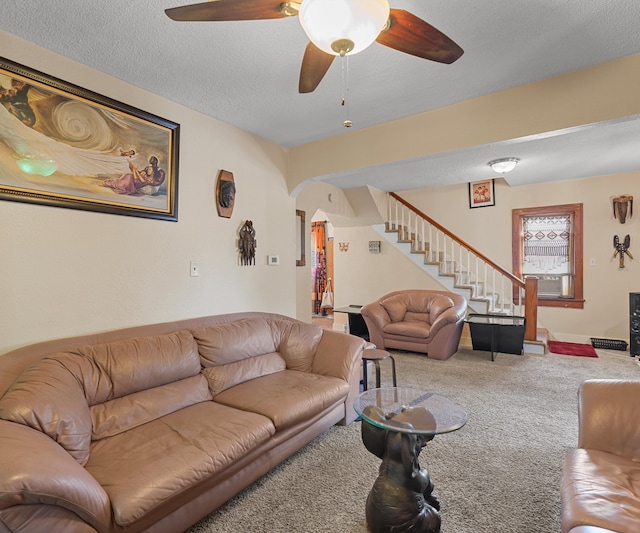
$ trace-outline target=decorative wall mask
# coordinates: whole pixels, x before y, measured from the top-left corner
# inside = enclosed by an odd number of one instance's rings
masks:
[[[218,174],[216,188],[216,204],[219,217],[229,218],[231,217],[235,202],[236,191],[233,174],[231,172],[224,170],[220,170]]]
[[[255,253],[257,246],[257,242],[255,238],[256,233],[252,221],[247,220],[240,230],[240,235],[238,247],[239,249],[241,261],[241,265],[255,265]]]
[[[633,260],[633,256],[631,254],[628,250],[630,246],[630,236],[628,235],[625,236],[624,242],[620,242],[618,236],[614,235],[613,243],[615,250],[613,256],[615,258],[617,254],[619,257],[619,268],[624,268],[624,256],[627,255]]]
[[[629,214],[629,218],[631,218],[633,211],[633,196],[629,195],[624,195],[613,198],[613,210],[614,218],[617,218],[621,224],[625,223],[627,215],[627,211]]]

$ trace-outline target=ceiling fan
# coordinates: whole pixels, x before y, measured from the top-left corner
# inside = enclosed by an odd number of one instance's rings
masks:
[[[308,93],[314,91],[328,70],[336,56],[350,55],[364,49],[375,41],[393,49],[422,58],[450,65],[463,54],[463,49],[443,33],[420,18],[405,10],[389,8],[388,0],[304,0],[284,2],[277,0],[212,0],[205,2],[166,9],[167,16],[176,21],[229,21],[275,19],[297,16],[310,41],[303,56],[299,82],[299,93]]]

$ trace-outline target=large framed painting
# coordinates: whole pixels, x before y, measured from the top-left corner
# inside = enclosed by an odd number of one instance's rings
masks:
[[[179,125],[175,123],[0,57],[0,199],[116,214],[177,221]]]

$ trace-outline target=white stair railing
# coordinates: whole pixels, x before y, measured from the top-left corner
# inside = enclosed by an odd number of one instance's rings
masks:
[[[411,243],[411,252],[424,254],[426,264],[438,265],[440,276],[450,276],[454,278],[454,286],[471,291],[471,300],[487,302],[489,314],[524,315],[524,305],[525,299],[524,282],[489,260],[483,255],[431,219],[411,208],[393,192],[388,195],[386,230],[397,231],[399,241]]]

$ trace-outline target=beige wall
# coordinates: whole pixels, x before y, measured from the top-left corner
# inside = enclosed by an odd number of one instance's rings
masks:
[[[316,209],[345,218],[356,216],[342,190],[318,182],[300,186],[306,178],[324,173],[318,160],[344,166],[326,171],[371,165],[372,145],[369,137],[379,131],[375,128],[351,137],[345,155],[356,153],[365,160],[341,162],[331,144],[345,139],[335,139],[301,147],[291,154],[279,147],[0,31],[3,56],[181,124],[179,222],[175,223],[1,201],[0,212],[2,260],[0,264],[0,353],[31,342],[137,324],[249,309],[276,311],[310,321],[310,266],[295,268],[295,208],[307,210],[307,228]],[[510,268],[510,212],[512,208],[572,202],[585,203],[585,310],[541,309],[540,320],[558,336],[627,338],[626,294],[637,289],[638,261],[627,260],[627,268],[620,271],[611,259],[613,234],[631,234],[633,253],[640,216],[622,226],[611,217],[610,196],[626,193],[640,197],[636,174],[514,188],[498,181],[496,207],[468,210],[467,184],[405,193],[409,200],[505,266]],[[386,246],[378,257],[368,252],[368,240],[379,240],[369,226],[361,228],[336,227],[335,242],[351,242],[349,252],[336,252],[336,305],[364,303],[391,289],[430,285],[413,263],[400,264],[398,251]],[[640,54],[590,70],[551,80],[520,90],[540,90],[537,99],[559,85],[575,89],[585,75],[601,80],[599,68],[608,68],[607,91],[615,87],[621,98],[608,98],[605,118],[637,112],[638,99],[628,97],[629,79],[620,75],[640,60]],[[217,218],[213,198],[216,172],[222,168],[233,172],[239,191],[232,219]],[[258,239],[257,266],[238,267],[236,245],[239,228],[247,218],[254,221]],[[411,124],[442,115],[444,121],[472,106],[467,118],[472,121],[478,112],[473,105],[490,109],[507,101],[518,101],[509,91],[475,102],[406,119]],[[567,123],[584,121],[584,111],[603,107],[574,105],[565,116]],[[388,152],[388,129],[380,127],[380,153],[395,159],[400,154]],[[189,261],[200,262],[200,278],[189,278]],[[267,255],[280,255],[280,266],[267,266]],[[556,115],[544,113],[547,122],[534,128],[542,132]],[[468,144],[487,141],[487,137],[463,140]],[[288,190],[302,191],[295,200],[288,195]],[[361,138],[366,149],[355,151]],[[596,266],[588,266],[588,258],[595,257]],[[306,157],[313,147],[318,156]],[[332,156],[325,155],[325,142]]]
[[[266,310],[296,316],[295,288],[288,290],[295,275],[294,220],[295,200],[289,196],[285,182],[286,151],[238,129],[226,125],[14,37],[1,31],[2,56],[181,124],[178,223],[57,208],[0,200],[0,353],[36,341],[174,319],[245,310]],[[218,218],[214,202],[215,179],[218,169],[233,171],[237,187],[237,202],[231,219]],[[237,241],[239,229],[246,219],[252,219],[257,233],[256,267],[238,266]],[[199,261],[200,277],[189,277],[189,262]],[[267,266],[267,255],[280,255],[280,266]]]
[[[579,342],[589,342],[589,336],[628,340],[628,292],[640,291],[640,214],[636,213],[622,226],[613,216],[611,198],[625,193],[640,199],[640,172],[511,188],[501,179],[496,181],[496,206],[469,210],[467,184],[402,192],[401,196],[511,271],[511,210],[516,208],[573,203],[584,203],[584,309],[539,308],[539,322],[558,339]],[[336,305],[366,303],[391,290],[412,287],[423,287],[429,284],[413,271],[419,269],[389,246],[383,246],[384,253],[378,256],[368,253],[368,240],[376,240],[377,234],[369,227],[335,229],[335,240],[350,242],[349,253],[336,253]],[[616,233],[622,240],[627,233],[631,236],[631,252],[637,260],[625,259],[625,269],[619,269],[617,259],[613,259],[613,237]],[[590,266],[590,258],[595,259],[595,265]]]
[[[391,291],[414,288],[442,290],[443,286],[429,276],[417,265],[407,258],[391,244],[383,240],[379,233],[370,227],[342,227],[334,229],[334,238],[336,249],[339,242],[349,243],[348,252],[336,251],[334,260],[335,282],[335,307],[342,307],[350,305],[364,305]],[[376,254],[369,252],[369,241],[381,241],[381,252]]]
[[[291,190],[296,190],[310,178],[408,159],[417,158],[517,138],[637,115],[640,111],[640,100],[637,96],[637,88],[640,84],[640,53],[608,62],[454,104],[371,127],[352,131],[296,147],[291,149],[288,183]]]

